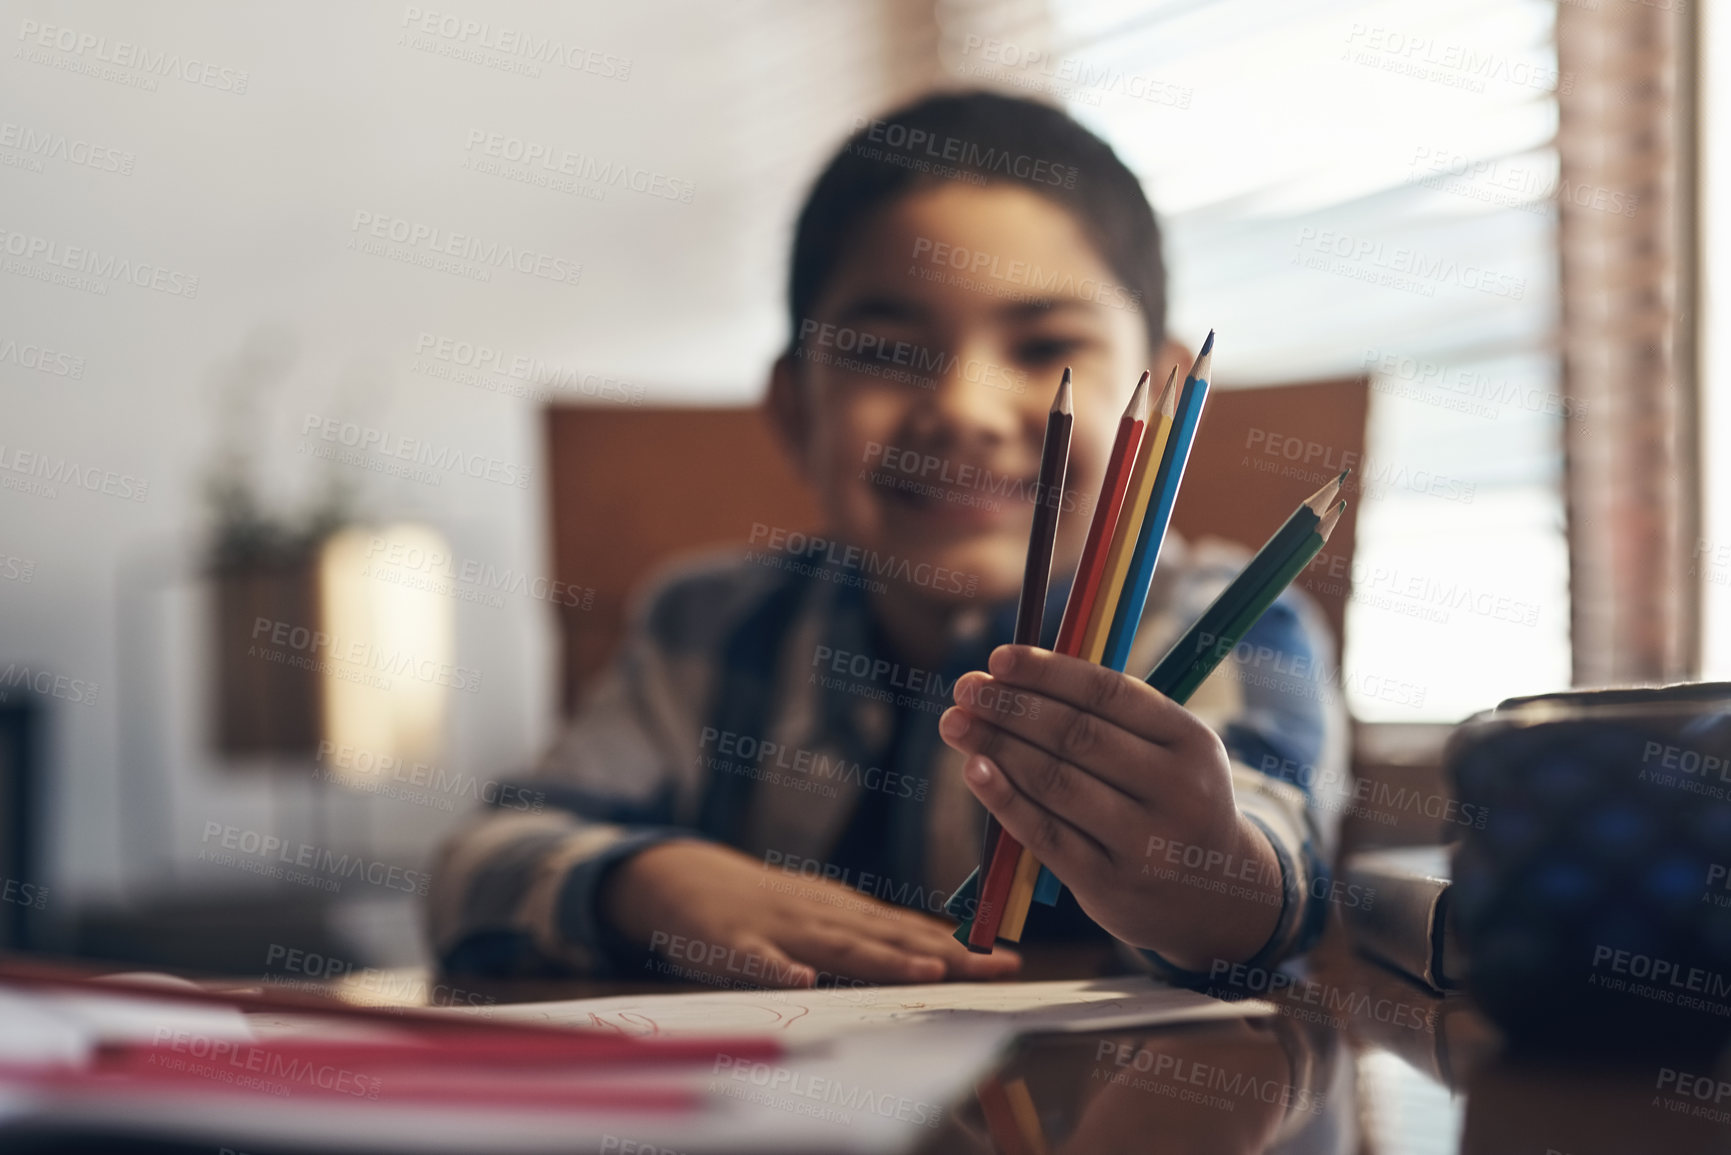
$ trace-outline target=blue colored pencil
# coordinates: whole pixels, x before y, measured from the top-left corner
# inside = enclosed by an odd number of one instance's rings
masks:
[[[1154,495],[1147,509],[1118,601],[1102,658],[1102,664],[1121,672],[1125,669],[1133,640],[1142,618],[1153,575],[1173,511],[1207,395],[1214,334],[1211,330],[1184,384],[1173,428],[1162,461]]]

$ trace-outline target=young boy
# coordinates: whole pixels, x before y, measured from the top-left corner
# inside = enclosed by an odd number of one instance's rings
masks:
[[[772,370],[768,410],[827,519],[821,540],[768,529],[751,549],[679,568],[646,594],[621,655],[537,771],[551,809],[539,814],[492,810],[453,837],[440,853],[431,902],[431,936],[447,970],[501,973],[643,973],[652,952],[662,972],[773,986],[1003,977],[1020,966],[1013,950],[969,955],[935,914],[978,859],[985,806],[1067,884],[1058,908],[1033,907],[1025,939],[1111,934],[1134,959],[1173,979],[1197,978],[1226,963],[1272,965],[1303,948],[1319,929],[1327,886],[1321,836],[1302,785],[1338,778],[1344,719],[1322,686],[1299,677],[1238,677],[1228,662],[1184,709],[1131,677],[1040,649],[1009,646],[1047,410],[1064,366],[1073,369],[1076,425],[1044,642],[1053,639],[1119,415],[1142,369],[1188,368],[1190,356],[1167,339],[1160,232],[1139,184],[1108,147],[1056,108],[979,93],[933,96],[856,131],[816,182],[797,223],[790,290],[792,341]],[[1233,574],[1242,557],[1209,560],[1169,539],[1128,668],[1142,674]],[[1313,668],[1328,645],[1307,602],[1288,594],[1248,638],[1282,670]],[[1307,767],[1296,784],[1261,769]]]

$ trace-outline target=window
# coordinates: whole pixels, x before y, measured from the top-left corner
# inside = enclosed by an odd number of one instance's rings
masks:
[[[1217,370],[1225,387],[1369,373],[1373,391],[1345,659],[1348,705],[1364,720],[1449,721],[1511,695],[1559,688],[1570,682],[1568,568],[1561,486],[1562,422],[1593,420],[1558,392],[1556,271],[1557,115],[1554,4],[1536,0],[1441,6],[1284,0],[1059,0],[1048,13],[942,4],[945,64],[958,78],[1053,96],[1112,143],[1143,180],[1166,225],[1174,334],[1194,344],[1211,326],[1221,333]],[[1376,687],[1396,682],[1424,690],[1389,696]]]

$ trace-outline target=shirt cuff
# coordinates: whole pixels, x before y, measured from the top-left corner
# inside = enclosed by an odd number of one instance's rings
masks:
[[[1275,927],[1263,946],[1251,958],[1234,966],[1265,967],[1283,958],[1295,938],[1294,928],[1298,925],[1302,894],[1292,856],[1263,821],[1253,814],[1246,814],[1247,818],[1258,827],[1268,839],[1280,867],[1282,903]],[[1179,967],[1148,948],[1138,948],[1138,952],[1157,976],[1175,986],[1198,988],[1206,986],[1215,981],[1214,974]]]
[[[615,977],[640,968],[649,955],[645,949],[629,942],[601,918],[598,902],[603,887],[612,870],[640,851],[665,842],[696,837],[691,830],[671,827],[639,827],[630,829],[598,852],[572,865],[563,881],[556,901],[555,918],[561,943],[584,958],[595,977]]]

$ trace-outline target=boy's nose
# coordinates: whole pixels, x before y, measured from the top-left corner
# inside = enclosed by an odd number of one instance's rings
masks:
[[[949,353],[940,371],[936,373],[926,408],[935,424],[951,435],[964,434],[970,438],[1007,438],[1015,436],[1020,426],[1018,398],[1014,388],[1018,376],[1006,367],[992,362],[983,349],[958,348]]]

